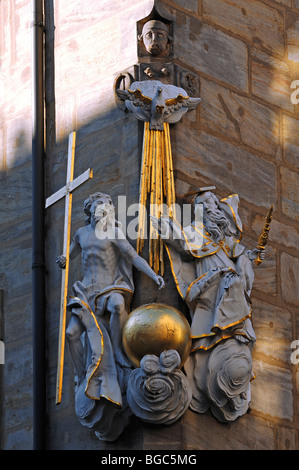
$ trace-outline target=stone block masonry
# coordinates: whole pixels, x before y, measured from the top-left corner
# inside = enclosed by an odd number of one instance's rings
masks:
[[[31,223],[31,74],[30,2],[0,2],[0,90],[1,100],[0,123],[0,201],[1,232],[0,277],[2,326],[3,340],[5,344],[5,364],[1,365],[0,377],[1,383],[0,404],[0,447],[10,449],[26,449],[32,447],[32,374],[31,317],[32,313],[31,286],[31,246],[32,240]]]
[[[64,205],[59,203],[47,212],[47,305],[48,417],[47,444],[49,449],[209,449],[299,449],[299,380],[298,365],[291,362],[291,342],[299,338],[298,292],[299,250],[299,206],[298,189],[299,167],[299,104],[291,101],[292,83],[299,79],[299,64],[290,59],[298,46],[299,0],[158,0],[156,4],[161,15],[174,22],[173,60],[180,70],[187,70],[197,77],[202,103],[171,128],[176,189],[179,202],[185,202],[184,193],[200,186],[216,184],[218,197],[238,192],[244,229],[243,243],[253,248],[256,244],[268,207],[275,204],[266,261],[256,271],[256,280],[252,294],[252,313],[257,342],[254,351],[254,369],[256,377],[252,382],[252,411],[225,428],[208,413],[199,415],[189,411],[169,429],[134,423],[115,444],[103,444],[78,423],[74,411],[72,364],[67,350],[62,405],[54,406],[60,287],[60,273],[54,261],[61,251]],[[116,0],[95,1],[58,0],[45,3],[45,48],[46,66],[45,89],[46,115],[46,196],[51,194],[65,184],[68,133],[77,130],[75,177],[91,165],[95,178],[78,189],[73,200],[72,232],[84,223],[82,201],[95,190],[109,192],[116,203],[118,195],[126,195],[130,204],[138,201],[142,128],[134,118],[116,107],[112,85],[118,74],[133,67],[137,62],[136,23],[152,11],[153,0],[137,0],[129,4]],[[3,382],[0,394],[5,411],[0,420],[1,445],[7,449],[32,449],[31,253],[31,42],[30,38],[31,0],[0,2],[1,110],[0,135],[1,267],[0,288],[3,293],[5,365],[1,365]],[[158,293],[144,276],[135,275],[136,287],[135,304],[162,300],[183,310],[184,306],[178,297],[168,264],[164,278],[169,288],[164,294]],[[81,260],[75,260],[70,282],[78,278]]]
[[[202,14],[205,19],[226,30],[235,36],[238,36],[251,45],[255,44],[275,53],[283,55],[285,46],[283,33],[284,29],[284,16],[283,11],[272,7],[264,2],[253,0],[249,2],[246,0],[237,1],[215,0],[216,1],[202,0]]]
[[[236,191],[246,214],[244,222],[245,230],[243,241],[253,248],[262,227],[267,208],[274,203],[274,213],[266,260],[256,271],[256,279],[252,295],[253,322],[257,337],[254,353],[254,366],[256,378],[252,383],[252,408],[249,424],[256,429],[255,441],[245,443],[245,429],[239,428],[243,448],[270,448],[279,449],[298,448],[299,417],[297,399],[299,393],[297,365],[291,363],[291,342],[299,338],[298,321],[298,293],[299,227],[298,223],[299,107],[291,99],[293,81],[299,79],[299,64],[291,60],[292,44],[296,44],[299,31],[297,27],[299,16],[298,5],[291,1],[258,1],[200,0],[198,11],[188,9],[185,2],[164,0],[162,10],[174,20],[177,32],[174,54],[179,65],[195,73],[199,80],[202,101],[194,119],[184,118],[173,133],[176,144],[174,151],[177,193],[184,200],[183,195],[197,186],[215,184],[221,197]],[[217,443],[204,444],[213,448],[227,448],[224,438],[218,436]],[[230,448],[239,448],[239,440],[231,434],[232,444]],[[218,426],[209,422],[211,432],[216,436]],[[191,422],[197,429],[195,416]]]

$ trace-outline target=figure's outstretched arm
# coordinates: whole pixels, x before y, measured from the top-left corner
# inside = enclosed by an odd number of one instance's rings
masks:
[[[164,287],[165,283],[163,278],[155,273],[151,268],[147,262],[141,257],[140,257],[136,251],[125,238],[116,240],[118,248],[123,255],[128,260],[140,271],[144,273],[153,280],[157,284],[160,289]]]
[[[193,260],[193,256],[189,252],[186,246],[185,240],[183,234],[182,229],[175,227],[173,221],[169,218],[166,219],[162,218],[157,218],[153,216],[150,216],[152,224],[155,229],[162,238],[165,243],[173,247],[182,257],[185,261],[189,261]]]

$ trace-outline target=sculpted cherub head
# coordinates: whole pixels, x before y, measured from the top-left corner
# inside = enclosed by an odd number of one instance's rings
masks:
[[[143,40],[144,45],[147,51],[152,55],[156,56],[162,54],[166,50],[168,42],[170,41],[170,37],[169,32],[167,25],[163,22],[159,20],[150,20],[144,24],[141,35],[137,36],[139,40]]]

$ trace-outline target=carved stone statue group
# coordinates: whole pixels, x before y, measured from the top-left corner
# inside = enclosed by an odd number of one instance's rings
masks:
[[[164,287],[163,278],[156,274],[125,238],[119,223],[115,218],[115,209],[110,196],[99,192],[92,195],[84,202],[84,211],[87,216],[86,225],[75,232],[70,249],[71,260],[80,253],[82,261],[82,280],[75,282],[68,307],[71,314],[66,334],[75,369],[76,379],[75,393],[76,413],[81,423],[94,431],[99,438],[108,441],[116,439],[128,424],[132,413],[147,421],[170,424],[180,417],[188,407],[201,414],[209,409],[222,422],[232,421],[247,411],[250,401],[250,383],[252,376],[251,350],[256,340],[252,326],[250,294],[254,277],[252,264],[259,253],[258,249],[250,250],[241,245],[242,225],[238,213],[238,195],[232,195],[220,201],[209,188],[202,188],[196,196],[194,202],[194,214],[203,207],[203,221],[194,220],[190,226],[182,228],[173,219],[164,217],[154,220],[154,225],[165,243],[178,291],[188,305],[191,321],[192,350],[181,371],[178,351],[168,352],[171,366],[162,370],[157,356],[148,355],[143,358],[139,368],[134,367],[126,356],[122,343],[122,330],[130,311],[130,302],[134,292],[133,267],[146,274],[160,289]],[[167,400],[180,402],[180,407],[170,413],[165,402],[165,407],[161,409],[161,397],[169,387],[171,393]],[[161,391],[155,390],[149,401],[151,385],[160,381]],[[56,262],[62,269],[65,265],[65,257],[59,256]],[[198,234],[203,243],[197,244]]]
[[[263,259],[264,249],[249,250],[241,244],[243,230],[238,211],[239,199],[236,193],[220,200],[214,194],[215,186],[195,190],[194,207],[194,219],[189,226],[181,227],[175,218],[160,216],[151,219],[154,228],[164,242],[178,293],[188,306],[190,317],[190,333],[192,346],[188,357],[183,365],[178,351],[171,347],[157,355],[150,352],[142,357],[139,367],[131,363],[124,347],[122,334],[130,312],[131,299],[134,293],[133,268],[145,273],[161,290],[165,282],[134,249],[124,235],[120,224],[115,217],[115,208],[109,195],[98,192],[91,195],[84,203],[84,211],[87,217],[85,225],[75,233],[70,248],[70,260],[81,253],[82,279],[74,283],[68,305],[70,316],[66,334],[75,370],[75,401],[76,413],[82,425],[94,431],[99,439],[110,441],[117,439],[130,422],[130,417],[134,415],[147,422],[170,425],[182,416],[188,407],[199,414],[209,410],[220,422],[230,422],[246,413],[250,405],[250,389],[252,377],[252,349],[255,342],[255,336],[251,320],[251,291],[254,279],[253,263],[256,258]],[[150,129],[160,133],[165,123],[176,123],[190,109],[194,109],[201,99],[190,98],[183,88],[163,84],[156,80],[134,82],[128,90],[117,90],[118,97],[126,102],[126,106],[137,118],[150,123]],[[158,20],[150,20],[144,24],[139,38],[149,55],[163,57],[171,40],[168,25]],[[60,268],[65,268],[65,256],[58,256],[57,263]]]

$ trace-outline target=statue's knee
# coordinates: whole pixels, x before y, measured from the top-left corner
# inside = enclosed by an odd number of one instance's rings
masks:
[[[80,331],[74,326],[70,325],[66,330],[66,336],[68,341],[71,342],[77,341],[80,337],[81,335],[81,331]]]
[[[113,312],[117,314],[118,315],[124,314],[123,313],[125,309],[124,308],[124,303],[120,303],[122,302],[114,304],[112,311]]]
[[[73,339],[74,334],[74,330],[70,328],[67,328],[66,331],[66,337],[68,341],[72,341]]]
[[[125,308],[125,305],[124,300],[122,295],[118,294],[114,294],[110,299],[109,305],[108,306],[108,310],[112,313],[116,313],[114,314],[120,315],[124,312]]]

